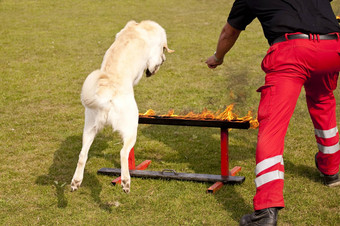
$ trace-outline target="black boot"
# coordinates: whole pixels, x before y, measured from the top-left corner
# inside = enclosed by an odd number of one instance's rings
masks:
[[[278,212],[281,208],[273,207],[274,208],[270,208],[259,210],[257,210],[251,214],[244,215],[241,219],[240,222],[240,226],[276,226],[277,222]]]
[[[316,153],[315,156],[315,164],[320,173],[322,174],[324,182],[325,185],[331,187],[339,186],[340,184],[340,180],[339,173],[332,175],[328,175],[324,174],[320,171],[318,167],[317,158],[316,158],[318,153]]]

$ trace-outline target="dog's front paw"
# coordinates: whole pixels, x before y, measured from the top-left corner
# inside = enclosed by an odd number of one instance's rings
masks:
[[[80,186],[82,182],[82,180],[77,180],[73,179],[71,183],[71,192],[78,190],[78,189]]]
[[[127,193],[131,192],[130,191],[130,179],[122,179],[121,184],[122,187],[124,192]]]

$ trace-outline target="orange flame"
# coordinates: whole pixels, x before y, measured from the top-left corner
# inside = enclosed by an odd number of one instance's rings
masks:
[[[167,114],[163,115],[158,115],[161,117],[170,117],[186,119],[197,119],[216,120],[226,120],[230,121],[234,120],[241,121],[249,121],[250,125],[250,128],[256,129],[259,125],[257,118],[253,118],[251,110],[250,112],[249,110],[247,116],[241,117],[237,116],[236,114],[232,112],[234,105],[230,105],[226,107],[226,108],[222,113],[221,111],[213,112],[206,109],[206,108],[200,113],[189,112],[188,114],[184,115],[178,115],[174,114],[174,110],[172,108]],[[154,116],[156,115],[154,110],[150,109],[143,114],[139,114],[141,115],[146,116]]]
[[[152,116],[150,115],[155,115],[155,114],[154,110],[150,109],[148,110],[143,114],[140,115]]]

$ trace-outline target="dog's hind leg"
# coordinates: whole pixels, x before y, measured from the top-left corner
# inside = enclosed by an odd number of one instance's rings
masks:
[[[125,94],[124,98],[117,98],[115,103],[116,108],[111,111],[109,115],[109,120],[111,121],[113,128],[119,132],[122,138],[123,142],[123,146],[120,152],[121,168],[121,184],[123,188],[124,192],[129,193],[130,189],[131,178],[130,177],[128,160],[130,151],[134,146],[136,141],[138,124],[138,109],[135,101],[133,95],[127,96]]]
[[[91,145],[95,137],[101,126],[96,119],[98,115],[96,111],[86,108],[85,109],[85,122],[83,134],[82,147],[81,152],[80,152],[76,170],[73,177],[71,184],[71,191],[73,191],[77,190],[80,186],[82,182],[84,173],[85,165],[88,157],[88,153]]]
[[[130,186],[131,180],[129,170],[128,160],[130,151],[134,146],[136,141],[136,136],[134,135],[126,137],[125,136],[123,141],[124,143],[123,147],[120,152],[121,164],[121,183],[123,190],[125,193],[129,193],[130,191]]]

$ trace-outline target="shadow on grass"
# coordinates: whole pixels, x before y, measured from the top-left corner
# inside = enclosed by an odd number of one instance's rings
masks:
[[[78,157],[82,146],[81,142],[82,138],[81,136],[70,136],[62,143],[59,149],[55,151],[52,165],[49,168],[49,173],[46,175],[40,175],[35,182],[39,185],[47,185],[54,186],[56,190],[56,194],[57,204],[58,208],[66,208],[68,204],[68,201],[65,195],[65,192],[70,192],[70,184],[78,161]],[[89,187],[91,190],[91,195],[94,201],[103,209],[107,211],[112,211],[109,205],[105,204],[101,201],[100,194],[102,187],[97,178],[95,174],[87,172],[85,168],[84,176],[84,180],[81,187]],[[109,137],[105,137],[102,135],[98,134],[91,148],[89,156],[96,156],[101,155],[102,150],[106,149],[108,146],[107,142],[111,139]]]
[[[239,222],[242,216],[246,214],[252,213],[254,210],[252,204],[251,206],[247,204],[249,202],[246,202],[240,193],[238,187],[243,185],[225,185],[223,189],[226,189],[222,191],[219,191],[215,194],[214,195],[219,202],[227,209],[230,214],[231,212],[231,218],[232,218],[237,222]]]
[[[286,172],[291,174],[294,175],[304,177],[314,182],[321,182],[321,179],[320,174],[316,168],[315,166],[309,166],[300,164],[300,165],[295,164],[291,161],[287,159],[284,159],[285,169]]]
[[[220,174],[220,129],[192,127],[160,126],[151,125],[146,127],[141,128],[140,133],[153,140],[158,140],[176,152],[164,153],[162,157],[162,161],[178,163],[188,163],[188,168],[196,173],[203,174]],[[252,207],[247,204],[237,189],[238,185],[227,185],[226,188],[227,192],[216,192],[221,194],[217,194],[216,199],[225,206],[226,209],[231,213],[234,220],[238,222],[241,217],[246,213],[253,211]],[[254,159],[253,149],[247,148],[247,144],[255,144],[247,134],[248,133],[238,133],[236,138],[233,134],[233,138],[237,140],[240,145],[234,145],[229,143],[229,159],[238,160]],[[147,158],[147,156],[142,156],[143,158]]]

